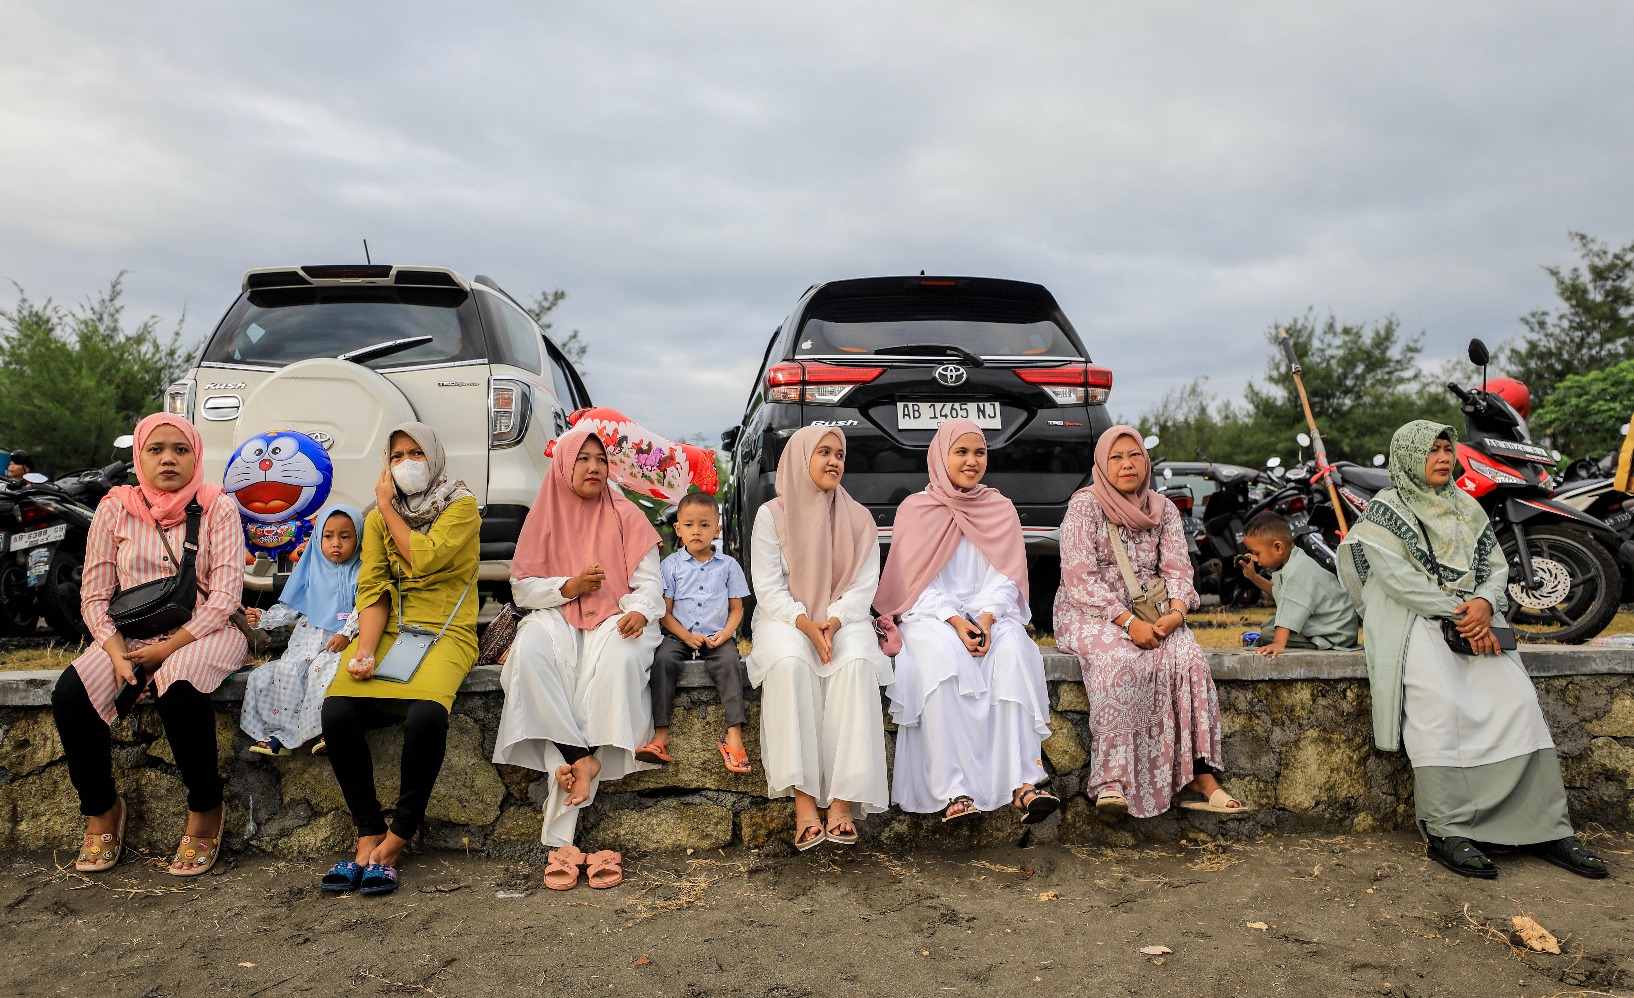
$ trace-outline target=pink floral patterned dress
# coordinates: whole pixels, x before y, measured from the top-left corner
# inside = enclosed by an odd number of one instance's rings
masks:
[[[1195,777],[1194,763],[1200,757],[1218,772],[1221,760],[1218,698],[1206,657],[1187,626],[1178,629],[1153,650],[1140,650],[1113,620],[1131,607],[1127,589],[1114,557],[1106,516],[1096,497],[1087,488],[1074,495],[1062,527],[1061,554],[1062,578],[1053,613],[1057,645],[1080,658],[1090,710],[1091,764],[1085,790],[1092,799],[1103,789],[1114,789],[1126,796],[1131,816],[1146,818],[1166,812],[1174,796]],[[1157,529],[1122,531],[1132,569],[1142,584],[1161,574],[1171,599],[1182,599],[1193,610],[1199,605],[1179,511],[1167,500]]]

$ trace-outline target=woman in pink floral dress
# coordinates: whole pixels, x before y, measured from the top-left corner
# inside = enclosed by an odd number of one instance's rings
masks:
[[[1080,658],[1090,708],[1091,764],[1085,790],[1100,810],[1146,818],[1165,813],[1178,793],[1182,807],[1236,816],[1247,810],[1218,785],[1221,745],[1218,700],[1206,657],[1186,625],[1186,613],[1199,605],[1178,509],[1150,486],[1149,458],[1136,429],[1120,424],[1102,433],[1096,447],[1093,484],[1074,495],[1062,527],[1061,556],[1062,578],[1055,605],[1055,632],[1058,646]],[[1138,585],[1144,587],[1161,577],[1168,589],[1165,613],[1150,624],[1131,612],[1132,599],[1116,558],[1114,531],[1120,538]]]

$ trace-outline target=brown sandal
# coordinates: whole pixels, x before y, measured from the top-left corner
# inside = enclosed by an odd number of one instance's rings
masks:
[[[553,850],[549,854],[543,878],[544,887],[554,890],[568,890],[577,885],[581,870],[587,860],[584,853],[575,847],[570,845]]]
[[[215,837],[190,836],[184,835],[166,871],[169,875],[179,877],[196,877],[208,873],[219,859],[226,820],[226,809],[224,804]],[[177,864],[184,864],[181,870],[175,868]]]
[[[121,796],[117,801],[119,812],[115,833],[85,834],[81,849],[75,862],[76,871],[84,873],[101,873],[113,868],[121,857],[128,808]]]
[[[616,886],[623,881],[622,853],[611,850],[603,850],[591,854],[586,858],[588,884],[591,888],[604,889]]]

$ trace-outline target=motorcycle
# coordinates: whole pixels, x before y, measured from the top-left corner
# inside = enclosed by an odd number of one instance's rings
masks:
[[[1616,472],[1619,455],[1614,452],[1598,460],[1582,459],[1572,462],[1561,477],[1553,498],[1602,521],[1616,533],[1618,539],[1615,543],[1608,539],[1605,544],[1618,560],[1622,581],[1621,598],[1623,602],[1634,601],[1634,494],[1616,489],[1613,477]],[[1629,427],[1625,424],[1622,431],[1626,438]]]
[[[115,486],[124,482],[134,466],[131,461],[116,461],[104,467],[81,470],[53,481],[32,473],[0,495],[0,525],[5,531],[3,564],[0,573],[0,626],[12,634],[31,634],[41,617],[56,635],[68,641],[80,641],[88,636],[80,611],[80,597],[86,544],[96,504]],[[115,440],[116,450],[130,447],[134,441],[128,434]]]
[[[1622,586],[1618,564],[1612,554],[1624,541],[1605,522],[1557,499],[1552,489],[1556,456],[1531,440],[1524,418],[1496,393],[1449,383],[1447,388],[1460,402],[1468,430],[1456,449],[1462,472],[1455,483],[1479,502],[1488,515],[1510,569],[1508,620],[1522,640],[1582,643],[1602,631],[1617,612]],[[1331,470],[1337,477],[1339,498],[1358,516],[1374,494],[1390,485],[1388,472],[1337,461]],[[1482,385],[1489,354],[1481,339],[1469,343],[1468,359],[1482,368]]]
[[[1173,501],[1183,495],[1189,506],[1181,511],[1188,538],[1188,550],[1193,556],[1194,583],[1200,595],[1217,597],[1223,606],[1256,603],[1261,593],[1236,570],[1235,558],[1242,549],[1243,527],[1252,509],[1277,485],[1277,479],[1265,472],[1247,466],[1207,462],[1162,460],[1153,464],[1154,483]],[[1196,504],[1196,491],[1206,490],[1200,511]]]

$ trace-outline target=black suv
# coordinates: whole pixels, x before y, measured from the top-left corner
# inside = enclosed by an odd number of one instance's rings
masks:
[[[749,533],[760,505],[774,497],[776,463],[790,435],[807,424],[841,427],[847,438],[845,489],[872,512],[888,545],[896,506],[927,484],[926,450],[940,421],[963,415],[985,429],[991,450],[986,482],[1015,501],[1027,539],[1035,620],[1046,625],[1058,576],[1058,531],[1072,493],[1088,483],[1095,439],[1112,424],[1104,406],[1112,384],[1112,371],[1092,364],[1078,336],[1051,294],[1039,284],[989,278],[917,276],[855,279],[825,283],[809,289],[770,341],[739,427],[722,434],[734,488],[725,506],[726,547],[748,567]]]

